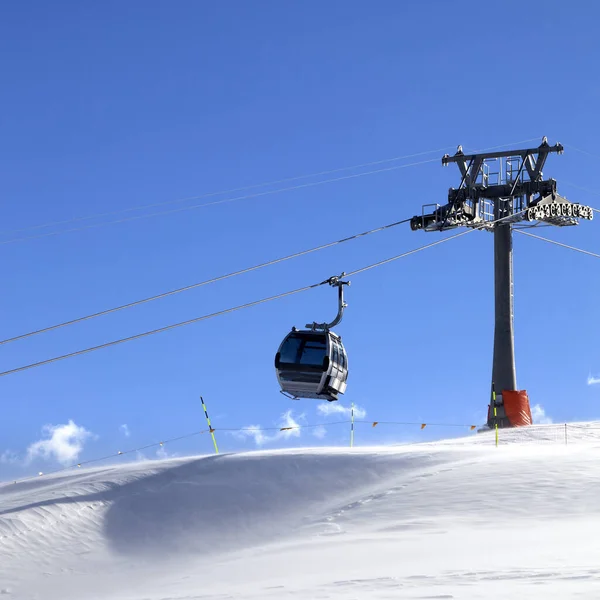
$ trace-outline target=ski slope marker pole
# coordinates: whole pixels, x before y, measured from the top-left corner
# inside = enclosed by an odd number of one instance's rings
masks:
[[[212,427],[203,398],[201,395],[200,397],[202,404],[202,405],[212,438],[216,454],[219,454],[218,448],[216,440],[214,433],[215,429]]]

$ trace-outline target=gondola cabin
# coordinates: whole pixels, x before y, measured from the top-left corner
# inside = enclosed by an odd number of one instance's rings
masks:
[[[308,398],[332,401],[338,400],[338,394],[342,394],[346,391],[348,372],[348,362],[346,352],[339,336],[330,330],[298,330],[294,329],[283,339],[275,358],[275,368],[282,393],[293,398]]]

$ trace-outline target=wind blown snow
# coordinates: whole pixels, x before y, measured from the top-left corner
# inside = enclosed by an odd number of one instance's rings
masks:
[[[265,433],[265,430],[259,425],[252,425],[245,427],[241,430],[232,433],[239,439],[243,439],[250,438],[254,440],[255,444],[259,447],[271,443],[295,437],[300,437],[301,433],[300,423],[294,418],[291,409],[281,415],[278,426],[274,428],[276,432],[272,434]]]
[[[215,456],[181,458],[99,467],[0,485],[0,592],[9,600],[179,600],[380,599],[389,598],[448,599],[519,598],[551,600],[600,597],[600,502],[600,424],[570,426],[567,446],[559,435],[564,426],[536,426],[525,444],[523,432],[501,431],[501,446],[495,449],[493,432],[444,442],[373,448],[328,448],[261,451]]]

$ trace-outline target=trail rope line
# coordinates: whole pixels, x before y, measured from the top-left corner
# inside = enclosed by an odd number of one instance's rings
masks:
[[[214,428],[215,432],[219,431],[224,432],[247,432],[251,433],[253,432],[284,431],[298,429],[306,429],[315,428],[323,426],[345,424],[350,423],[350,420],[343,420],[341,421],[336,421],[332,422],[303,425],[271,427],[253,427],[231,428]]]
[[[352,423],[351,419],[302,425],[271,427],[260,427],[214,428],[197,431],[130,449],[113,453],[79,462],[54,470],[42,472],[32,476],[0,482],[0,486],[20,483],[36,479],[43,476],[53,475],[108,460],[154,448],[162,447],[168,444],[211,432],[226,432],[230,433],[243,432],[252,433],[256,432],[285,431],[342,425],[348,425]],[[477,430],[477,425],[461,423],[444,423],[405,421],[383,421],[362,419],[353,421],[357,425],[369,425],[373,428],[382,425],[417,427],[421,430],[431,427],[444,427],[464,429],[471,431]],[[511,437],[521,433],[521,437],[531,437],[544,432],[552,433],[560,429],[561,434],[564,430],[566,444],[566,436],[567,424],[569,428],[583,431],[600,429],[600,423],[591,422],[584,424],[577,423],[553,424],[546,425],[534,424],[525,431],[511,430]]]
[[[544,237],[524,231],[518,230],[517,232],[521,234],[559,246],[568,249],[597,258],[600,258],[600,254],[589,251],[572,246]]]
[[[0,377],[6,376],[59,361],[117,345],[177,328],[261,304],[293,295],[316,288],[329,283],[329,278],[323,281],[240,305],[166,326],[83,349],[1,372]],[[436,241],[367,266],[344,274],[347,277],[356,275],[392,262],[421,251],[469,234],[493,223],[497,223],[515,217],[511,215],[497,220],[482,224],[476,227]]]
[[[387,421],[355,420],[355,423],[370,424],[374,427],[378,425],[391,425],[414,426],[420,426],[423,430],[426,426],[435,427],[449,427],[468,428],[472,430],[476,428],[476,425],[462,424],[449,424],[426,422],[409,422]]]
[[[5,482],[0,482],[0,486],[19,483],[37,479],[42,476],[48,476],[87,466],[92,464],[154,448],[158,448],[168,444],[212,432],[227,432],[231,433],[242,432],[254,432],[287,431],[299,429],[308,429],[322,427],[328,427],[347,424],[351,424],[351,419],[345,420],[302,425],[270,427],[213,428],[197,431],[123,451],[119,450],[117,452],[75,463],[55,470],[40,472],[36,475]],[[428,426],[451,427],[466,428],[473,432],[477,425],[457,424],[440,424],[416,422],[399,422],[356,420],[354,422],[360,424],[368,424],[372,426],[383,425],[418,426],[421,430]]]
[[[247,191],[253,189],[337,173],[350,170],[363,168],[445,151],[454,147],[448,146],[443,148],[384,159],[292,177],[220,191],[155,203],[92,215],[47,223],[29,227],[0,232],[2,236],[9,235],[86,221],[91,219],[115,216],[131,212],[211,197]],[[51,236],[135,220],[217,204],[288,191],[316,185],[320,185],[353,178],[434,162],[439,159],[432,159],[404,165],[399,165],[390,169],[378,169],[358,174],[280,189],[202,204],[173,211],[164,211],[125,219],[117,220],[43,234],[12,239],[0,242],[0,245]],[[540,138],[528,139],[483,149],[490,150],[532,141]]]
[[[257,270],[331,247],[366,236],[392,228],[410,221],[410,219],[405,219],[344,238],[266,262],[210,279],[132,302],[67,321],[6,339],[0,341],[0,345],[6,344],[65,327],[88,320],[116,312],[183,292],[230,278]]]

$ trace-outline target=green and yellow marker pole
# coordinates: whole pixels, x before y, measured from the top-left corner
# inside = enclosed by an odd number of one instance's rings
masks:
[[[218,448],[216,440],[214,433],[215,430],[212,427],[203,398],[201,395],[200,397],[202,404],[202,405],[212,438],[216,454],[219,454]]]
[[[495,444],[497,448],[498,446],[499,441],[498,436],[498,430],[497,415],[496,398],[495,385],[496,384],[492,383],[492,398],[494,410],[495,426]]]
[[[352,402],[351,407],[351,428],[350,443],[350,447],[353,447],[354,441],[354,405]]]

